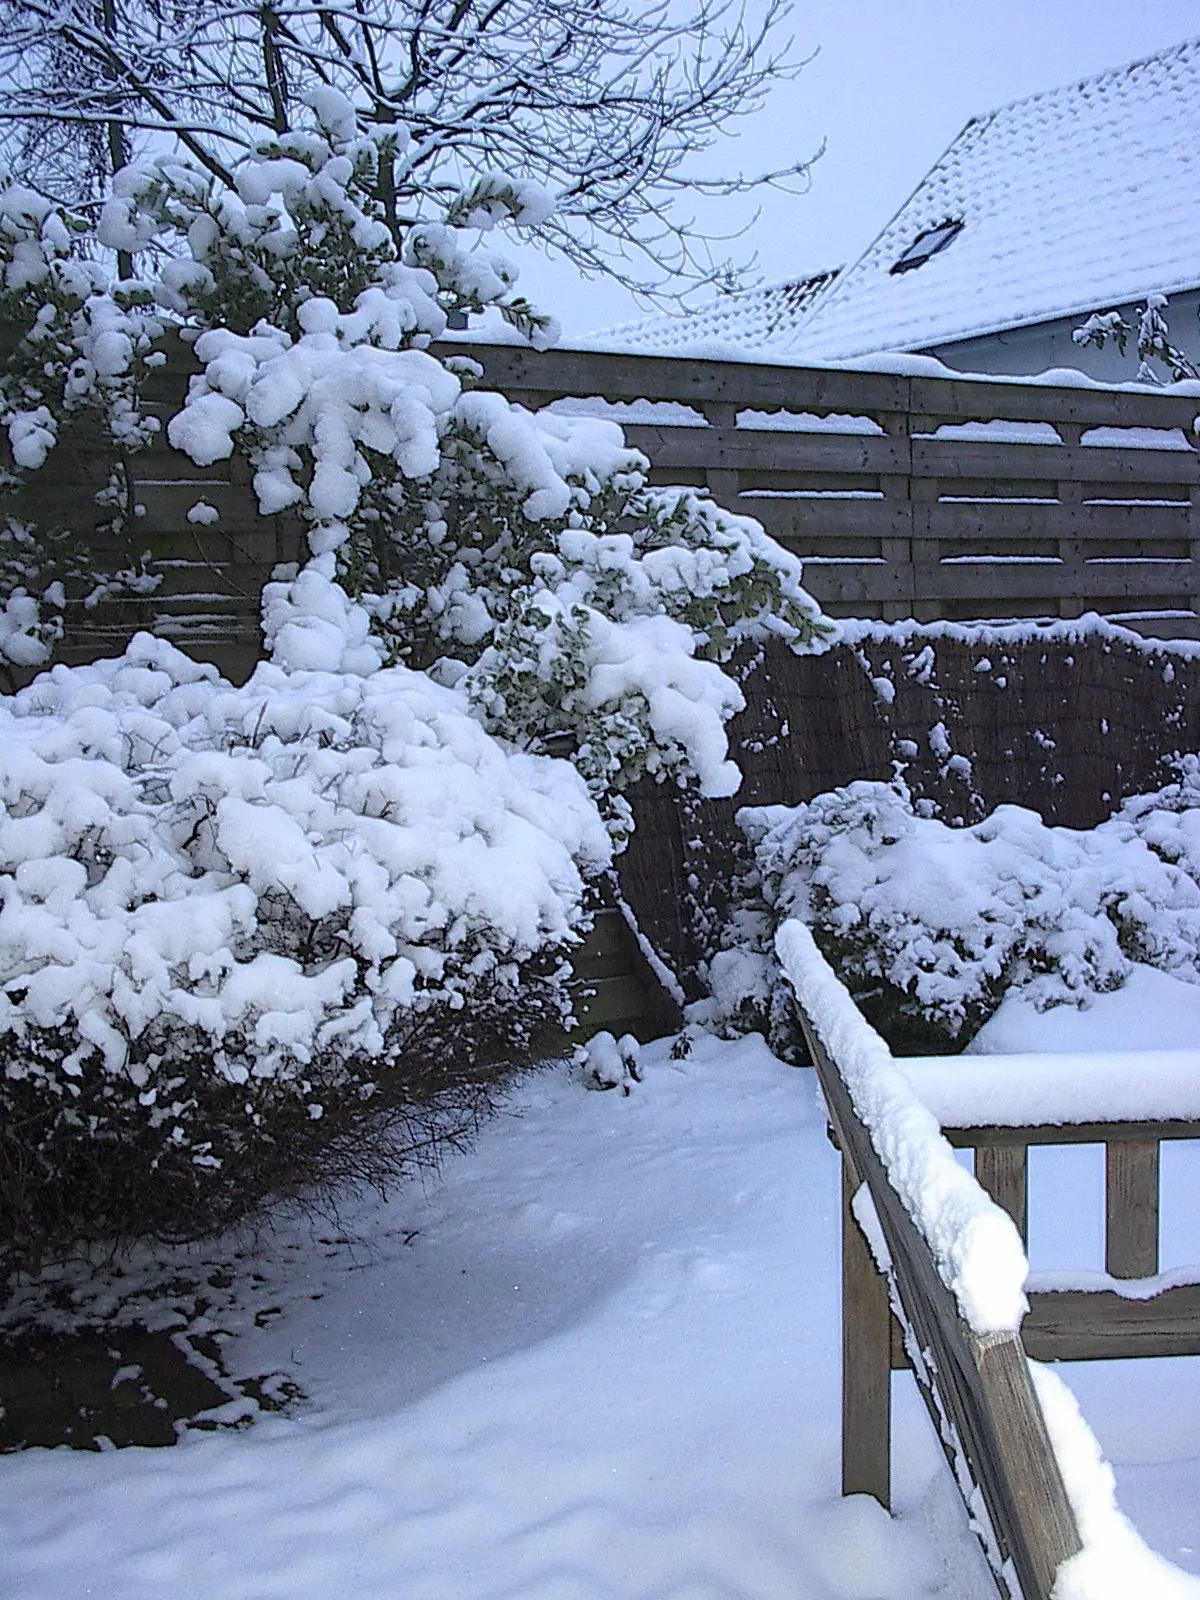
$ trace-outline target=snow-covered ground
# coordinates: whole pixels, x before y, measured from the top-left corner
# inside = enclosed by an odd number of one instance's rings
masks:
[[[684,1060],[655,1045],[631,1094],[589,1092],[566,1064],[529,1076],[468,1154],[450,1159],[442,1178],[351,1209],[328,1226],[283,1225],[238,1264],[244,1295],[213,1311],[233,1373],[287,1372],[308,1395],[289,1415],[264,1416],[243,1433],[190,1433],[176,1450],[32,1451],[0,1459],[0,1592],[9,1600],[338,1600],[911,1600],[928,1595],[981,1600],[994,1594],[910,1379],[895,1378],[894,1518],[868,1499],[838,1496],[838,1174],[810,1071],[782,1066],[756,1037],[735,1044],[702,1038]],[[1200,1574],[1200,1361],[1172,1360],[1066,1369],[1117,1475],[1119,1501],[1151,1544],[1184,1570]],[[1049,1176],[1035,1165],[1033,1267],[1098,1265],[1096,1175],[1084,1150]],[[1194,1040],[1200,991],[1173,982],[1177,1009],[1131,985],[1075,1017],[1107,1046],[1170,1047]],[[1200,1163],[1190,1148],[1166,1159],[1165,1267],[1197,1240]],[[1026,1048],[1025,1016],[990,1023],[991,1050]],[[1055,1048],[1090,1048],[1059,1014]],[[214,1251],[192,1254],[208,1271]]]

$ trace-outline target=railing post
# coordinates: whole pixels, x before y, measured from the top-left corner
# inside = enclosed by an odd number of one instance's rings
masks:
[[[1028,1245],[1027,1207],[1028,1181],[1027,1147],[1019,1145],[981,1145],[975,1148],[974,1173],[977,1180],[994,1201],[1008,1213],[1020,1233],[1024,1246]]]
[[[739,475],[736,469],[711,465],[705,467],[705,484],[715,500],[728,509],[734,509],[739,490]],[[715,430],[732,430],[736,428],[738,407],[735,403],[724,401],[704,401],[700,408],[709,427]]]
[[[1086,608],[1082,591],[1085,554],[1083,541],[1077,537],[1065,536],[1057,539],[1057,553],[1062,565],[1061,577],[1071,580],[1071,592],[1061,592],[1057,609],[1059,617],[1068,619],[1081,616]],[[1084,485],[1072,478],[1059,480],[1056,491],[1059,503],[1063,508],[1083,506]],[[1078,447],[1082,442],[1083,425],[1058,421],[1055,426],[1064,448]]]
[[[886,1280],[879,1271],[851,1207],[859,1185],[843,1153],[842,1174],[842,1495],[869,1494],[890,1510],[890,1371],[891,1312]]]
[[[1106,1270],[1113,1277],[1130,1279],[1152,1276],[1158,1271],[1158,1227],[1160,1146],[1157,1140],[1116,1140],[1106,1142]]]
[[[900,581],[894,585],[893,597],[882,601],[878,607],[882,620],[891,621],[915,615],[915,586],[914,573],[917,557],[912,519],[912,473],[910,415],[906,411],[879,413],[875,419],[888,438],[904,440],[908,469],[902,474],[880,474],[880,489],[889,508],[904,507],[905,530],[899,537],[885,536],[880,540],[880,554],[888,566],[889,576],[898,576]]]

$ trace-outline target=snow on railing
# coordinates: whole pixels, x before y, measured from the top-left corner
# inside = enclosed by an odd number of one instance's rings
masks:
[[[784,972],[835,1063],[891,1183],[930,1250],[942,1283],[954,1297],[964,1321],[977,1333],[1017,1330],[1027,1307],[1024,1289],[1029,1270],[1022,1243],[1010,1218],[957,1161],[932,1112],[924,1104],[879,1034],[869,1025],[820,952],[807,926],[791,919],[782,925],[775,941]]]
[[[843,1493],[866,1491],[888,1503],[889,1366],[906,1364],[892,1358],[887,1299],[868,1280],[887,1270],[892,1306],[902,1320],[909,1359],[1003,1596],[1019,1593],[1031,1600],[1198,1600],[1200,1583],[1149,1549],[1117,1507],[1113,1474],[1069,1389],[1051,1369],[1027,1361],[1020,1334],[1028,1275],[1020,1233],[955,1159],[943,1128],[984,1156],[990,1132],[1010,1141],[1016,1129],[1035,1139],[1097,1137],[1120,1142],[1195,1135],[1200,1107],[1200,1050],[1104,1055],[895,1059],[829,967],[806,926],[792,919],[777,931],[776,948],[797,1002],[843,1160]],[[1041,1330],[1042,1343],[1077,1341],[1089,1307],[1106,1297],[1086,1295],[1082,1319],[1070,1293],[1039,1295],[1032,1315],[1053,1301],[1070,1327],[1065,1335]],[[1200,1320],[1189,1298],[1173,1316],[1171,1338],[1200,1336]],[[1145,1354],[1168,1353],[1153,1315],[1133,1331]],[[1154,1285],[1159,1303],[1193,1292]],[[870,1253],[856,1232],[863,1221],[873,1238]],[[1137,1311],[1154,1303],[1134,1295]],[[861,1352],[865,1374],[853,1371]]]

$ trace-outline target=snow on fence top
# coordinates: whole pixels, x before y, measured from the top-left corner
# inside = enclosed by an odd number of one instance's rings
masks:
[[[958,1163],[932,1112],[926,1107],[880,1035],[870,1027],[818,949],[807,926],[788,919],[776,934],[776,949],[787,978],[838,1069],[892,1185],[931,1252],[939,1276],[956,1301],[965,1323],[978,1334],[1018,1330],[1027,1306],[1024,1289],[1029,1269],[1020,1238],[1011,1219]]]
[[[922,1103],[943,1127],[1024,1127],[1114,1123],[1200,1120],[1200,1049],[1140,1051],[904,1058],[896,1063]]]

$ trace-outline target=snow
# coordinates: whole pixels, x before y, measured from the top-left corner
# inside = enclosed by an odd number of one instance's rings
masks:
[[[1153,1596],[1155,1600],[1193,1600],[1200,1592],[1200,1582],[1177,1569],[1148,1548],[1116,1505],[1114,1477],[1066,1384],[1050,1368],[1031,1362],[1031,1372],[1084,1548],[1060,1569],[1053,1591],[1055,1600],[1119,1600],[1132,1595]]]
[[[1200,1050],[1191,1048],[1175,1050],[1075,1051],[1047,1056],[1041,1053],[991,1054],[974,1057],[907,1057],[899,1064],[918,1096],[943,1126],[1023,1126],[1132,1121],[1200,1120]],[[1164,978],[1197,1008],[1194,987]]]
[[[1018,993],[1008,993],[997,1012],[986,1022],[968,1046],[968,1055],[1023,1054],[1035,1050],[1057,1053],[1072,1051],[1105,1052],[1114,1049],[1113,1040],[1128,1036],[1139,1050],[1161,1052],[1193,1050],[1200,1039],[1200,988],[1140,963],[1135,964],[1118,990],[1088,996],[1084,1006],[1039,1011],[1029,997]]]
[[[755,1038],[729,1044],[700,1038],[688,1059],[671,1060],[667,1041],[642,1049],[643,1078],[628,1095],[589,1093],[565,1064],[528,1079],[468,1155],[452,1157],[441,1180],[348,1210],[333,1229],[284,1222],[234,1265],[264,1274],[243,1300],[208,1289],[226,1363],[234,1373],[291,1372],[308,1395],[289,1416],[260,1416],[245,1433],[188,1433],[176,1451],[34,1452],[0,1458],[0,1589],[12,1600],[71,1600],[88,1593],[117,1600],[323,1600],[346,1592],[369,1600],[721,1600],[991,1600],[994,1593],[912,1384],[898,1379],[894,1397],[894,1519],[866,1498],[838,1496],[837,1173],[811,1071],[782,1067]],[[1118,1440],[1133,1432],[1116,1464],[1122,1503],[1138,1523],[1155,1517],[1164,1555],[1200,1571],[1192,1528],[1200,1493],[1200,1450],[1175,1376],[1128,1405],[1119,1386],[1101,1417]],[[1195,1583],[1160,1565],[1161,1584],[1125,1590],[1157,1600],[1195,1592]],[[203,1281],[229,1254],[198,1247],[171,1258]],[[133,1269],[125,1292],[145,1290]]]
[[[60,1449],[0,1458],[0,1589],[9,1600],[73,1600],[86,1593],[123,1600],[326,1600],[344,1593],[371,1600],[725,1600],[988,1600],[991,1587],[914,1390],[896,1395],[897,1517],[838,1491],[837,1174],[810,1072],[782,1067],[755,1038],[732,1044],[702,1039],[688,1059],[671,1060],[666,1041],[642,1051],[644,1078],[629,1094],[587,1092],[577,1071],[560,1065],[529,1079],[468,1155],[451,1159],[441,1180],[340,1217],[337,1229],[281,1225],[238,1265],[265,1275],[246,1303],[211,1308],[231,1370],[293,1373],[309,1396],[289,1417],[260,1417],[246,1433],[189,1433],[178,1449],[81,1455]],[[218,1257],[193,1251],[202,1279]]]
[[[586,1092],[580,1071],[562,1063],[525,1080],[470,1153],[450,1158],[442,1178],[346,1209],[315,1231],[286,1219],[233,1262],[243,1290],[224,1294],[207,1282],[235,1247],[194,1247],[166,1259],[202,1285],[230,1372],[292,1374],[308,1398],[242,1432],[189,1432],[175,1451],[33,1452],[0,1458],[0,1590],[11,1600],[161,1600],[323,1600],[346,1593],[370,1600],[726,1600],[993,1600],[994,1592],[913,1385],[896,1380],[893,1425],[895,1516],[838,1492],[837,1169],[810,1070],[783,1067],[755,1037],[734,1043],[698,1038],[688,1058],[672,1060],[668,1040],[643,1048],[630,1094]],[[1186,1362],[1135,1363],[1127,1384],[1101,1369],[1071,1369],[1072,1388],[1092,1380],[1085,1411],[1116,1468],[1121,1507],[1175,1564],[1200,1573],[1200,1453],[1194,1423],[1200,1391]],[[1072,1572],[1062,1600],[1104,1595],[1107,1560],[1139,1561],[1138,1582],[1118,1592],[1163,1600],[1195,1594],[1198,1583],[1149,1555],[1106,1505],[1111,1483],[1090,1439],[1046,1397],[1053,1433],[1074,1439],[1069,1482],[1117,1543]],[[175,1302],[148,1298],[144,1260],[116,1288],[170,1320]],[[1140,1012],[1128,1006],[1109,1043],[1133,1043]],[[83,1280],[81,1310],[110,1303],[111,1288]]]
[[[938,1272],[968,1325],[981,1334],[1017,1329],[1027,1306],[1023,1289],[1028,1269],[1020,1239],[1010,1219],[958,1164],[932,1113],[925,1107],[879,1035],[869,1026],[819,951],[807,926],[788,918],[776,933],[776,947],[785,975],[830,1054],[837,1060],[852,1100],[895,1189],[931,1251]]]
[[[868,642],[890,644],[902,649],[913,647],[917,640],[945,640],[986,650],[1000,651],[1035,642],[1067,649],[1087,639],[1097,639],[1150,656],[1200,658],[1200,642],[1184,639],[1164,640],[1136,633],[1093,611],[1078,618],[965,624],[948,621],[919,622],[909,619],[889,623],[873,619],[843,619],[839,621],[840,638],[850,647]],[[1168,659],[1163,670],[1174,672]]]
[[[1131,302],[1152,292],[1173,293],[1200,283],[1200,256],[1197,252],[1200,188],[1191,154],[1200,130],[1200,40],[1193,39],[1146,59],[1027,98],[970,121],[867,250],[816,300],[787,347],[798,358],[844,358],[882,349],[916,349]],[[893,273],[893,265],[921,234],[948,220],[962,220],[962,231],[941,251],[913,270]]]

